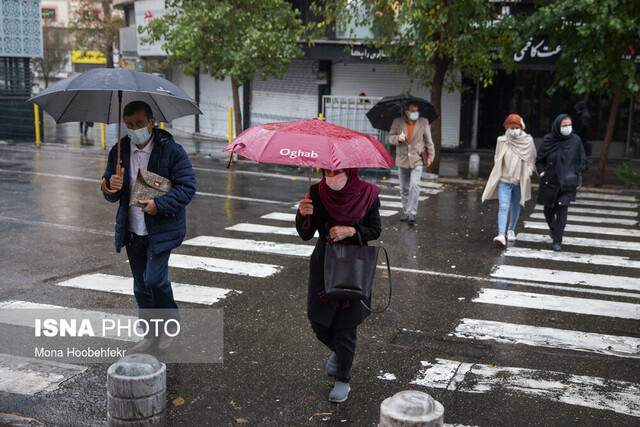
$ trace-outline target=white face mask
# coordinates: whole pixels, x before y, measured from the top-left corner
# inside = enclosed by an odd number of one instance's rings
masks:
[[[567,136],[571,134],[572,130],[572,126],[570,125],[568,126],[564,126],[560,128],[560,131],[562,135]]]
[[[521,130],[519,129],[508,129],[508,131],[509,135],[513,137],[517,137],[521,135]]]
[[[415,111],[417,112],[409,112],[409,119],[414,121],[418,119],[419,117],[419,112]]]
[[[331,189],[335,191],[339,191],[344,188],[347,183],[348,178],[346,173],[341,173],[335,176],[329,177],[330,176],[325,176],[326,183]]]
[[[135,145],[144,145],[149,139],[151,135],[146,127],[144,127],[136,130],[127,129],[127,134],[131,140]]]

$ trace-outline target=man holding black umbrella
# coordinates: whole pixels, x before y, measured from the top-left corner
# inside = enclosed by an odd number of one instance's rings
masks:
[[[174,299],[171,284],[168,278],[168,263],[171,250],[181,245],[186,232],[186,206],[195,195],[196,182],[191,163],[184,149],[175,142],[171,134],[154,126],[155,122],[151,107],[143,101],[133,101],[126,105],[122,115],[127,128],[127,135],[121,141],[123,154],[120,163],[117,167],[117,150],[115,145],[111,150],[103,177],[109,184],[109,188],[103,190],[104,197],[111,202],[119,202],[119,208],[116,216],[115,245],[117,253],[125,246],[134,281],[134,293],[142,319],[153,313],[162,310],[162,319],[180,319],[178,307]],[[165,194],[152,200],[134,200],[134,204],[129,203],[139,169],[149,171],[171,180],[172,188]],[[165,351],[173,344],[174,338],[165,333],[157,337],[149,335],[133,347],[128,353],[146,353],[155,350]]]
[[[434,159],[435,151],[430,130],[430,122],[425,118],[420,116],[418,105],[409,102],[403,115],[394,119],[389,132],[389,143],[396,146],[396,163],[398,167],[400,186],[400,191],[404,213],[400,220],[415,223],[420,189],[419,184],[424,166],[428,167]],[[426,147],[427,155],[423,154]]]

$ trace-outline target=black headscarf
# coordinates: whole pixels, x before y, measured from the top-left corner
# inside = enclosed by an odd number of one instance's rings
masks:
[[[563,135],[560,131],[562,121],[566,118],[571,117],[566,114],[561,114],[556,117],[551,128],[551,132],[546,134],[540,147],[537,154],[536,165],[539,173],[544,171],[548,174],[547,179],[559,184],[561,188],[575,188],[578,184],[578,176],[582,170],[586,169],[589,161],[584,151],[580,137],[573,132],[568,135]]]

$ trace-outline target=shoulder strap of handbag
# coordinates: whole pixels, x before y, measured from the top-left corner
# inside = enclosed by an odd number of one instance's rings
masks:
[[[388,302],[386,306],[383,310],[379,311],[374,311],[369,307],[368,307],[364,301],[365,300],[360,300],[361,304],[368,310],[372,313],[375,314],[379,314],[384,312],[389,308],[391,300],[392,292],[392,283],[390,265],[387,250],[383,247],[381,247],[385,254],[386,262],[388,273],[389,289],[389,293]]]

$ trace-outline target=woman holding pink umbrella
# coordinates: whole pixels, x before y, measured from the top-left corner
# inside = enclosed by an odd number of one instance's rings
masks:
[[[371,313],[357,300],[346,300],[328,296],[325,292],[324,277],[324,257],[327,241],[358,245],[378,238],[381,232],[379,187],[358,179],[358,168],[349,169],[322,170],[323,178],[319,183],[311,186],[306,198],[300,201],[296,219],[296,226],[298,233],[303,240],[310,240],[317,231],[319,236],[310,260],[307,303],[307,314],[317,338],[332,351],[326,366],[327,375],[335,378],[335,385],[329,396],[330,401],[336,403],[347,400],[357,338],[357,327]],[[370,307],[371,303],[370,299],[365,303]]]

